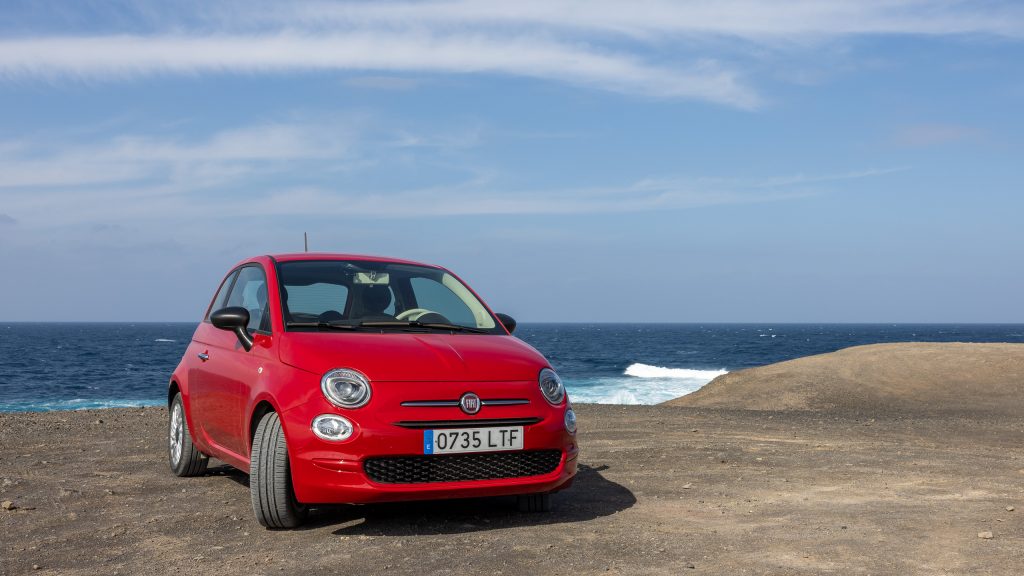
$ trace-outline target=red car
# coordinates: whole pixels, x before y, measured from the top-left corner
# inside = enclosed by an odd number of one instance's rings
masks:
[[[310,505],[516,495],[521,511],[547,511],[551,493],[569,487],[577,468],[576,418],[560,379],[540,353],[511,334],[516,322],[506,315],[493,313],[460,279],[444,268],[400,260],[346,255],[305,253],[251,258],[237,265],[224,279],[168,385],[170,469],[179,476],[202,475],[211,456],[250,474],[251,503],[259,523],[269,528],[295,527],[303,521]]]

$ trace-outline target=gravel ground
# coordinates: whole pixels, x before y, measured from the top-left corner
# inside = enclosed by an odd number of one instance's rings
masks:
[[[172,574],[215,570],[220,574],[591,574],[1021,574],[1024,563],[1024,419],[1008,417],[875,412],[871,415],[742,411],[661,406],[645,407],[578,405],[582,469],[573,488],[554,497],[554,511],[545,515],[521,515],[509,499],[340,507],[318,511],[306,529],[289,532],[264,531],[253,520],[245,475],[215,464],[207,476],[182,480],[169,474],[165,460],[165,410],[154,408],[0,415],[0,499],[13,508],[0,510],[0,574]]]

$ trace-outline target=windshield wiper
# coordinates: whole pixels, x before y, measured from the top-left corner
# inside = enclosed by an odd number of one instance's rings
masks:
[[[359,324],[343,323],[335,322],[290,322],[286,323],[286,328],[314,328],[322,330],[354,330],[358,328]]]
[[[488,331],[465,326],[446,323],[434,323],[432,322],[424,323],[417,321],[371,321],[358,323],[359,327],[379,328],[420,328],[453,331],[462,331],[485,334]]]

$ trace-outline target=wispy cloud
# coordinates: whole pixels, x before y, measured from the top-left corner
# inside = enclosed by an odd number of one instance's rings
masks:
[[[11,216],[7,214],[0,213],[0,226],[7,226],[16,224],[17,220]]]
[[[0,161],[0,188],[3,192],[3,209],[19,214],[19,222],[31,227],[97,223],[197,221],[219,218],[224,212],[256,218],[340,218],[363,217],[386,219],[477,215],[609,213],[678,210],[707,206],[790,200],[826,191],[836,182],[882,176],[895,169],[858,171],[835,174],[800,174],[759,178],[651,177],[604,187],[517,188],[499,173],[462,166],[461,171],[471,176],[453,184],[411,188],[399,184],[369,185],[382,173],[392,173],[396,167],[417,173],[416,161],[407,166],[392,159],[397,151],[412,148],[432,159],[476,146],[480,138],[478,129],[427,138],[399,130],[398,136],[369,140],[346,123],[307,123],[297,122],[224,129],[197,139],[126,135],[112,137],[108,141],[42,146],[38,142],[0,143],[6,152]],[[352,169],[356,176],[340,186],[330,174]]]
[[[8,77],[51,76],[122,78],[141,74],[233,72],[250,73],[282,72],[295,70],[422,71],[441,73],[496,73],[551,80],[661,98],[681,97],[712,101],[748,109],[757,106],[760,98],[738,78],[738,74],[712,61],[699,61],[689,65],[670,67],[652,65],[631,55],[583,45],[527,36],[497,37],[475,34],[439,35],[422,32],[361,31],[342,34],[317,34],[286,32],[257,35],[228,34],[201,36],[158,35],[148,36],[133,35],[12,39],[0,41],[0,73]]]
[[[336,124],[271,123],[220,131],[195,141],[132,135],[116,136],[106,141],[66,145],[45,145],[35,142],[0,142],[0,150],[7,149],[0,157],[0,188],[44,188],[65,187],[78,188],[90,185],[161,181],[179,184],[184,189],[208,186],[254,172],[299,169],[302,161],[328,161],[336,165],[347,160],[352,131]]]
[[[891,138],[892,142],[899,146],[914,148],[933,146],[978,138],[983,133],[977,128],[965,125],[934,123],[932,124],[921,124],[906,126],[897,129]]]
[[[299,22],[305,25],[394,26],[421,25],[444,26],[533,26],[594,32],[620,33],[637,37],[718,35],[744,38],[757,41],[796,36],[821,38],[865,34],[946,35],[955,34],[986,34],[1018,38],[1024,37],[1024,8],[1016,2],[975,2],[955,0],[777,0],[770,2],[754,0],[724,0],[714,1],[638,0],[630,2],[610,0],[523,0],[516,2],[482,2],[471,0],[448,0],[436,2],[363,2],[347,3],[313,2],[261,11],[257,17]]]
[[[844,0],[756,2],[752,0],[694,1],[640,0],[626,3],[603,0],[526,0],[518,2],[481,2],[465,0],[444,0],[424,2],[331,2],[279,3],[219,2],[166,5],[135,1],[120,6],[113,21],[119,23],[117,32],[85,30],[79,25],[66,25],[63,30],[45,29],[0,40],[0,77],[122,79],[154,74],[275,73],[318,70],[365,73],[347,81],[353,86],[407,90],[413,81],[394,77],[394,73],[497,74],[531,78],[646,97],[694,99],[745,109],[758,108],[764,100],[740,65],[718,39],[777,44],[874,34],[927,35],[984,35],[1015,39],[1024,38],[1024,7],[1016,3],[907,0],[864,1]]]
[[[358,76],[345,79],[344,84],[349,87],[375,90],[398,91],[405,91],[414,89],[420,85],[421,81],[417,79],[405,77],[395,76],[370,75],[368,76]]]

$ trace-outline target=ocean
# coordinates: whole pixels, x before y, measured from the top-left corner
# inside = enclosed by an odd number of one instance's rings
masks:
[[[695,391],[715,377],[726,372],[869,343],[913,341],[1024,342],[1024,325],[794,324],[522,324],[515,334],[544,353],[563,379],[573,401],[618,404],[654,404]],[[195,323],[0,323],[0,412],[162,405],[165,401],[166,385],[194,330]]]

